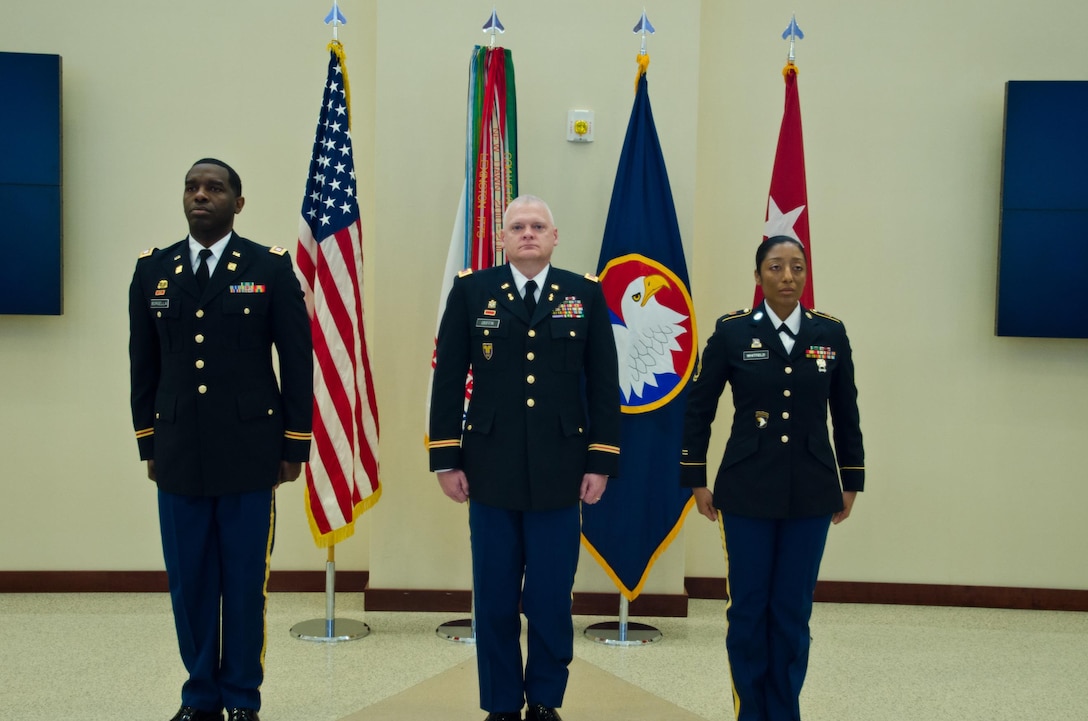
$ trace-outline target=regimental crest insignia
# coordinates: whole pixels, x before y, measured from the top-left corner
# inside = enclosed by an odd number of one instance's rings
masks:
[[[612,259],[600,274],[600,282],[610,313],[618,354],[622,412],[631,414],[648,412],[664,406],[679,394],[691,377],[697,355],[697,343],[693,304],[687,287],[674,272],[661,263],[640,254],[629,254]]]
[[[489,361],[493,358],[493,343],[489,342],[482,343],[482,352],[485,359]]]

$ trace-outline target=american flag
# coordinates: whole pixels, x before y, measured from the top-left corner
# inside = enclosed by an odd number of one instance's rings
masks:
[[[313,441],[307,471],[306,509],[316,545],[326,548],[353,535],[355,519],[381,497],[377,456],[379,432],[377,408],[367,350],[362,299],[363,268],[361,227],[350,133],[350,98],[344,51],[339,42],[330,43],[330,61],[301,212],[296,269],[304,291],[311,322],[314,359],[314,398]]]

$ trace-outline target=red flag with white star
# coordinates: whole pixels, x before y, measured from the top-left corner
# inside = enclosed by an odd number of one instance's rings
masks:
[[[785,102],[775,160],[773,168],[763,237],[788,236],[797,239],[802,243],[808,265],[807,282],[800,299],[801,304],[806,308],[814,308],[812,253],[809,232],[808,207],[801,117],[797,84],[797,67],[790,62],[783,70],[785,81]],[[753,308],[763,301],[762,289],[756,285],[753,303]]]

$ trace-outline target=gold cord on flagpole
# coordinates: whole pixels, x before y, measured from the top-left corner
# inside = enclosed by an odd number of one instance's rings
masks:
[[[637,93],[639,79],[646,74],[650,61],[650,55],[643,53],[641,53],[635,57],[639,68],[635,79],[635,92]]]
[[[788,61],[786,65],[783,68],[782,73],[784,78],[788,79],[791,72],[795,75],[797,75],[799,71],[796,65],[792,61]]]

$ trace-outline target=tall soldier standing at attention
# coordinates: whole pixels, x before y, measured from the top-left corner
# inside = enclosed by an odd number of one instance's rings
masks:
[[[539,197],[521,196],[508,204],[501,237],[508,264],[476,272],[464,271],[452,287],[438,333],[430,421],[430,465],[447,497],[469,505],[480,701],[489,721],[521,721],[521,709],[527,702],[526,721],[558,721],[573,652],[571,597],[580,546],[580,503],[595,504],[604,492],[608,477],[618,471],[621,411],[615,343],[605,299],[596,278],[578,275],[549,265],[559,235],[548,207]],[[522,668],[519,604],[528,621],[528,658]],[[471,369],[473,393],[465,416],[465,381]]]
[[[245,205],[239,175],[224,162],[209,158],[196,161],[185,177],[183,204],[190,236],[162,250],[145,250],[137,263],[129,294],[132,415],[141,459],[147,461],[147,476],[157,483],[160,530],[181,657],[189,675],[181,690],[181,707],[171,721],[219,721],[227,709],[229,721],[257,721],[264,660],[266,583],[275,525],[275,487],[296,479],[309,455],[312,411],[312,358],[310,328],[302,292],[286,250],[258,245],[233,232],[234,217]],[[279,357],[279,384],[272,365],[273,344]]]

